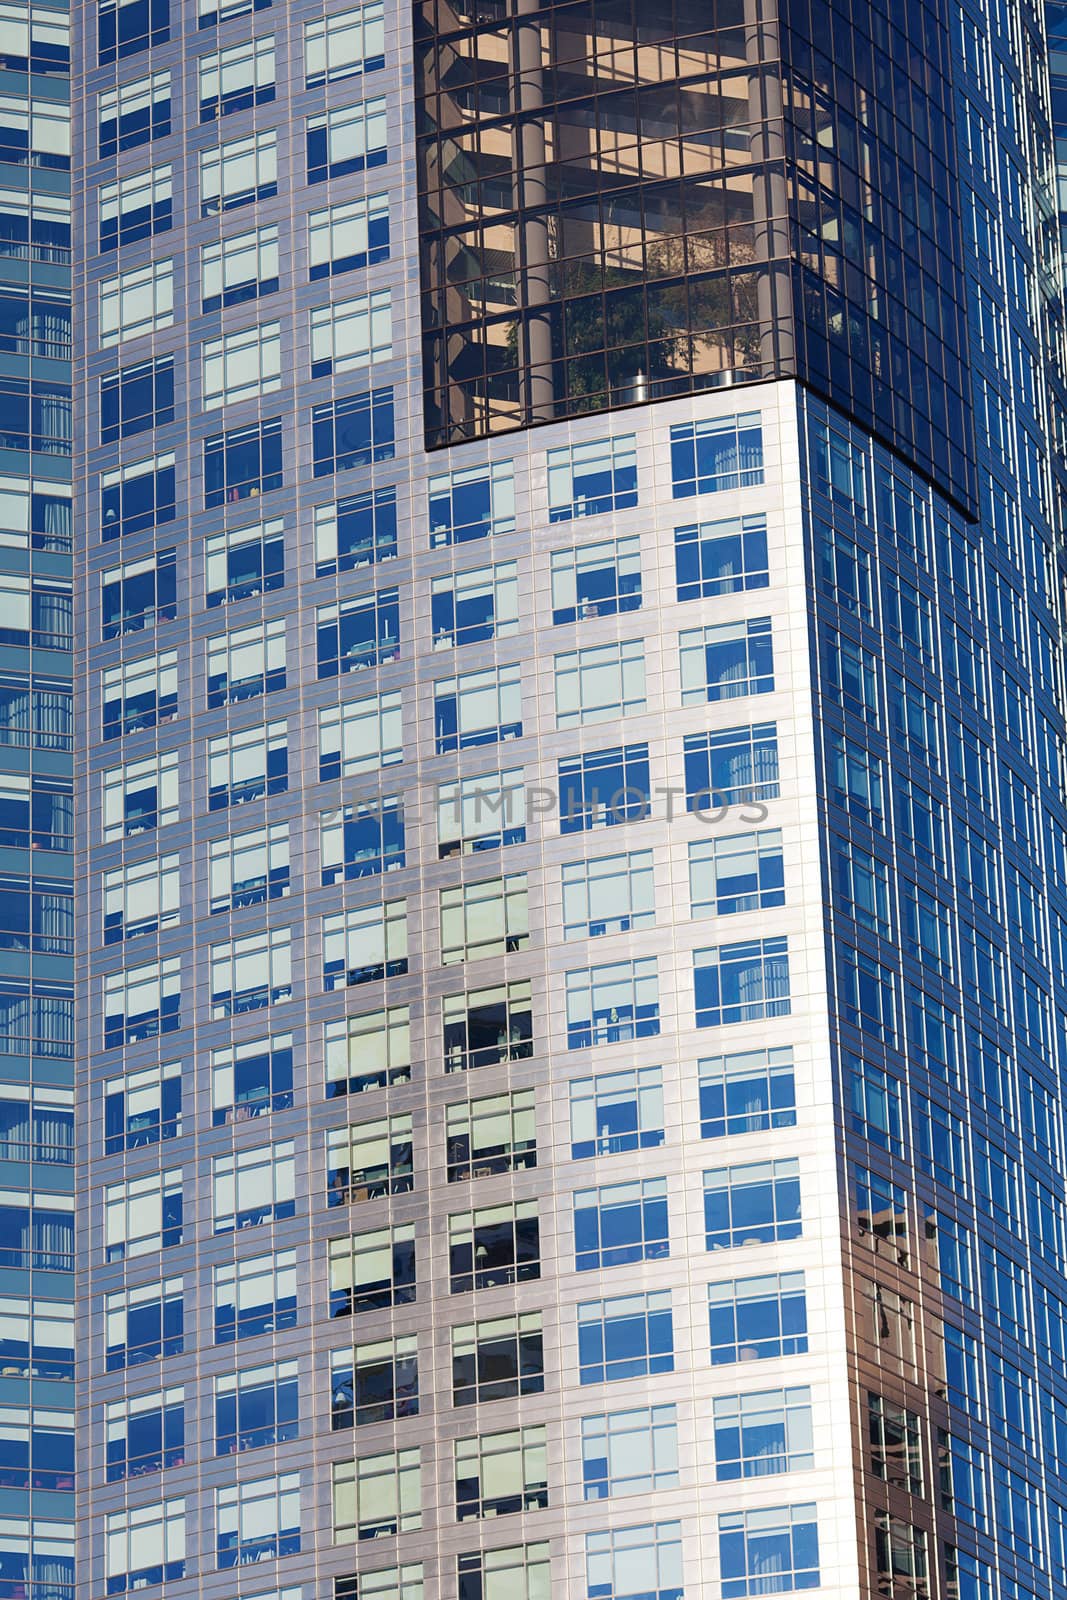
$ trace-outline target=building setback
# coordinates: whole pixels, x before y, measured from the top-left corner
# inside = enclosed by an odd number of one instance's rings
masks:
[[[162,1588],[171,1600],[730,1600],[810,1588],[834,1600],[1063,1600],[1067,1593],[1067,1288],[1061,1075],[1067,1043],[1067,839],[1060,606],[1062,285],[1045,23],[1029,0],[479,0],[105,1],[74,13],[76,1018],[79,1595]],[[11,1600],[73,1600],[44,1570]]]

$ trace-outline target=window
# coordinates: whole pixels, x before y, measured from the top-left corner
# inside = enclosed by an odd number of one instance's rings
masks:
[[[10,773],[0,775],[0,845],[36,851],[70,851],[73,847],[73,789],[70,780]]]
[[[532,1168],[536,1165],[535,1092],[531,1089],[452,1104],[446,1108],[446,1129],[447,1173],[449,1183],[498,1173]]]
[[[411,1191],[413,1187],[413,1153],[411,1116],[399,1115],[326,1131],[328,1205],[332,1207]]]
[[[273,37],[267,36],[244,41],[221,51],[199,57],[199,121],[204,123],[228,114],[273,101],[275,97],[275,54]]]
[[[327,1098],[363,1092],[411,1080],[411,1048],[409,1007],[397,1006],[327,1022],[324,1026],[324,1042]]]
[[[100,443],[110,443],[166,424],[174,419],[174,356],[163,356],[152,360],[116,369],[113,373],[102,376],[100,382]]]
[[[449,1221],[450,1293],[457,1294],[477,1289],[538,1279],[540,1274],[538,1207],[536,1201],[522,1201],[451,1215]]]
[[[764,482],[763,440],[760,412],[751,412],[718,419],[712,419],[671,427],[671,461],[674,498],[685,498],[700,494],[756,486]]]
[[[125,1260],[180,1244],[183,1237],[183,1201],[182,1170],[177,1168],[106,1186],[104,1196],[105,1228],[105,1258],[108,1262]]]
[[[506,955],[524,949],[530,940],[526,874],[514,874],[506,877],[440,890],[440,928],[442,965]]]
[[[268,419],[250,426],[207,437],[204,442],[205,508],[211,508],[257,496],[281,487],[283,482],[281,420]]]
[[[688,810],[702,811],[745,803],[755,803],[778,797],[780,793],[777,724],[766,723],[684,737],[684,756]]]
[[[337,502],[317,507],[315,511],[315,536],[316,576],[328,575],[395,558],[397,553],[396,489],[389,487],[352,496]]]
[[[662,1291],[583,1303],[578,1306],[578,1342],[580,1381],[583,1385],[621,1380],[674,1371],[673,1330],[670,1291]]]
[[[31,1192],[24,1189],[0,1191],[0,1267],[71,1273],[74,1269],[74,1198],[49,1192]]]
[[[550,1592],[550,1572],[549,1545],[545,1543],[498,1548],[458,1555],[458,1600],[504,1600],[543,1600]]]
[[[752,940],[694,952],[694,984],[697,1027],[718,1026],[790,1014],[791,1006],[787,938]]]
[[[710,1350],[712,1366],[807,1353],[808,1348],[805,1283],[803,1271],[712,1283],[708,1287]]]
[[[285,1034],[266,1039],[254,1040],[211,1051],[212,1126],[227,1125],[291,1106],[293,1101],[292,1035]]]
[[[658,979],[656,958],[652,957],[567,972],[565,976],[567,1037],[568,1049],[578,1049],[601,1043],[613,1043],[655,1036],[659,1033]]]
[[[217,1488],[215,1492],[216,1540],[217,1567],[224,1569],[262,1560],[279,1558],[299,1552],[301,1543],[300,1524],[301,1487],[299,1472],[254,1480]]]
[[[207,704],[209,708],[235,703],[286,687],[286,646],[284,617],[208,639],[207,650]]]
[[[214,1270],[214,1337],[216,1343],[225,1343],[293,1327],[297,1321],[297,1289],[296,1254],[294,1250],[285,1250],[274,1254],[242,1257],[234,1263],[217,1266]]]
[[[403,975],[408,969],[406,902],[401,898],[322,917],[323,954],[323,986],[327,993],[337,988]]]
[[[71,260],[71,209],[69,197],[5,189],[3,195],[5,222],[0,247],[0,257],[66,265]],[[0,116],[0,130],[5,120]],[[16,154],[9,151],[7,160]],[[57,124],[49,118],[53,128]]]
[[[862,926],[887,938],[892,937],[889,903],[889,868],[886,863],[861,848],[851,840],[845,841],[831,834],[830,843],[830,869],[836,909]],[[902,885],[906,894],[909,885]]]
[[[71,1380],[74,1369],[74,1322],[72,1305],[48,1300],[0,1296],[0,1357],[10,1376],[24,1378],[37,1377],[49,1380]]]
[[[613,826],[627,821],[641,820],[650,813],[651,797],[647,744],[636,744],[560,760],[558,767],[560,820],[560,833],[583,832],[599,826]]]
[[[106,1370],[110,1371],[133,1367],[160,1357],[183,1353],[183,1281],[181,1277],[172,1277],[163,1281],[132,1287],[105,1296]]]
[[[182,1096],[181,1063],[149,1066],[128,1076],[106,1080],[104,1086],[104,1154],[150,1146],[179,1135],[182,1130],[181,1100]]]
[[[198,26],[202,29],[216,26],[240,16],[249,15],[270,7],[272,0],[198,0]],[[275,1596],[263,1597],[263,1600],[290,1600],[289,1592]]]
[[[516,664],[461,674],[453,678],[437,680],[434,685],[434,704],[437,754],[442,754],[479,745],[522,737],[522,705],[520,667]]]
[[[307,179],[309,184],[383,165],[387,158],[387,117],[385,96],[366,100],[354,106],[344,106],[318,116],[308,118],[306,124]]]
[[[636,441],[634,434],[550,450],[547,457],[549,522],[560,522],[634,507],[638,504]]]
[[[654,1524],[589,1533],[585,1535],[587,1596],[592,1600],[639,1600],[654,1596],[656,1600],[681,1600],[684,1594],[681,1525],[677,1522],[662,1522]]]
[[[281,322],[269,322],[207,341],[202,345],[202,384],[201,403],[204,410],[210,410],[277,390],[281,385]]]
[[[319,714],[320,781],[342,776],[347,777],[397,764],[402,760],[402,709],[400,692],[394,692],[347,701],[342,706],[321,708]]]
[[[167,452],[100,475],[101,506],[101,537],[104,541],[148,531],[174,519],[176,512],[175,454]]]
[[[7,165],[69,172],[71,165],[71,115],[69,107],[44,98],[26,96],[24,88],[22,95],[0,95],[0,156]]]
[[[171,228],[173,198],[172,169],[169,164],[124,177],[111,184],[102,185],[98,192],[99,214],[99,250],[103,252],[146,239]]]
[[[210,909],[212,913],[243,908],[288,895],[290,880],[289,851],[289,828],[287,823],[276,823],[266,827],[212,841],[209,845]]]
[[[333,1590],[334,1600],[424,1600],[423,1563],[413,1564],[335,1577]],[[291,1600],[302,1600],[296,1590]],[[284,1595],[278,1600],[287,1600]]]
[[[865,547],[846,535],[841,529],[815,521],[816,569],[820,591],[837,607],[870,623],[874,622],[872,599],[872,556]]]
[[[168,957],[160,962],[144,964],[104,976],[104,1048],[133,1043],[176,1030],[180,1027],[180,958]]]
[[[775,1128],[795,1126],[797,1120],[792,1048],[784,1047],[706,1058],[698,1062],[700,1088],[701,1136],[706,1138],[765,1131]]]
[[[103,65],[120,60],[151,46],[167,42],[170,37],[169,0],[100,0],[98,11],[98,64]]]
[[[285,1142],[243,1149],[233,1154],[213,1158],[212,1171],[214,1233],[218,1234],[284,1219],[295,1214],[295,1163],[293,1142]]]
[[[491,1517],[548,1507],[547,1430],[540,1425],[455,1440],[454,1449],[457,1521],[472,1517]]]
[[[356,1349],[348,1348],[331,1353],[331,1423],[334,1430],[371,1425],[417,1415],[419,1410],[417,1340],[413,1335],[371,1343],[360,1343]]]
[[[213,1019],[234,1015],[282,1002],[291,997],[291,937],[288,929],[268,929],[244,938],[210,946],[211,984],[211,1015]]]
[[[143,762],[131,762],[124,766],[114,766],[104,773],[104,838],[131,838],[155,827],[165,827],[178,820],[178,751],[169,750],[161,755],[152,755]]]
[[[597,1270],[636,1261],[663,1258],[670,1255],[666,1179],[658,1178],[576,1191],[574,1196],[575,1267],[577,1271]]]
[[[331,1241],[328,1247],[330,1317],[341,1317],[416,1302],[415,1226],[408,1223],[374,1231],[365,1231],[348,1238]]]
[[[313,309],[310,314],[311,358],[311,377],[315,378],[357,370],[392,357],[391,295],[387,288]]]
[[[571,1159],[657,1147],[664,1143],[664,1117],[662,1069],[655,1067],[629,1070],[571,1081],[570,1090]]]
[[[713,1413],[717,1481],[725,1481],[790,1471],[811,1470],[814,1465],[810,1389],[803,1387],[714,1398]]]
[[[675,559],[678,602],[713,597],[769,587],[766,518],[761,514],[678,528],[675,532]]]
[[[908,1206],[905,1190],[871,1170],[857,1164],[853,1169],[853,1200],[856,1233],[874,1253],[902,1265],[908,1264]]]
[[[113,158],[120,149],[126,151],[170,134],[171,121],[171,76],[168,70],[120,85],[115,89],[101,94],[97,100],[98,120],[98,154],[101,159]]]
[[[208,810],[218,810],[287,791],[287,725],[284,720],[270,723],[208,740]]]
[[[167,328],[174,323],[174,299],[173,262],[167,259],[139,268],[132,269],[101,281],[99,287],[99,338],[101,346],[105,347]]]
[[[802,1236],[799,1162],[793,1158],[705,1171],[704,1177],[704,1209],[707,1250],[715,1250],[793,1239]]]
[[[524,770],[520,767],[493,773],[486,773],[439,784],[437,788],[437,833],[439,858],[478,852],[524,842],[526,837],[526,795]]]
[[[584,1499],[597,1500],[616,1495],[650,1492],[679,1487],[678,1456],[678,1434],[675,1405],[665,1405],[584,1417],[581,1422]]]
[[[829,795],[833,803],[871,826],[882,827],[885,819],[885,792],[882,760],[863,745],[842,735],[831,735],[827,742]]]
[[[923,1470],[920,1416],[879,1394],[867,1393],[868,1442],[870,1447],[870,1463],[874,1476],[896,1488],[921,1496],[923,1492]]]
[[[393,389],[388,387],[343,397],[312,408],[313,467],[315,478],[394,458],[395,452],[395,426]]]
[[[462,543],[491,535],[513,532],[515,528],[514,470],[510,460],[431,476],[429,480],[429,520],[431,548]]]
[[[43,478],[13,477],[0,474],[0,547],[11,546],[58,552],[69,552],[72,548],[72,493],[70,484],[57,484]]]
[[[73,648],[72,628],[73,620],[72,592],[70,583],[47,582],[16,575],[0,575],[0,644],[68,652]]]
[[[32,6],[24,8],[5,4],[0,15],[0,44],[6,70],[45,75],[69,72],[70,60],[69,23],[67,18],[44,7]]]
[[[155,558],[129,563],[104,571],[101,577],[102,638],[106,640],[146,629],[175,618],[177,613],[176,596],[176,551],[171,549],[159,551]]]
[[[711,703],[747,695],[773,692],[775,686],[771,618],[760,618],[684,631],[679,635],[682,705]]]
[[[810,447],[809,462],[815,486],[830,499],[844,506],[847,512],[865,518],[868,500],[866,448],[819,420],[809,422],[810,432]],[[880,508],[888,525],[892,528],[894,519],[890,509],[884,502]]]
[[[746,1597],[818,1588],[820,1581],[817,1519],[815,1504],[757,1509],[718,1515],[719,1559],[723,1600],[741,1600]]]
[[[925,1600],[929,1595],[926,1532],[884,1511],[875,1514],[875,1546],[879,1594],[894,1599],[908,1597]]]
[[[823,681],[828,700],[852,715],[874,726],[878,725],[880,697],[878,667],[874,654],[844,636],[827,630],[823,644]]]
[[[519,625],[518,570],[515,562],[458,572],[431,581],[431,624],[434,648],[455,647],[507,636],[516,632]]]
[[[281,1443],[299,1437],[298,1362],[291,1360],[268,1366],[248,1368],[231,1375],[217,1375],[214,1382],[215,1452],[220,1455]]]
[[[863,953],[841,945],[837,957],[837,982],[839,1015],[851,1025],[869,1033],[871,1037],[893,1042],[896,1029],[896,997],[894,975],[892,971]]]
[[[518,981],[443,997],[443,1045],[446,1072],[464,1071],[529,1057],[533,1049],[533,1025],[530,980]]]
[[[633,611],[641,607],[642,591],[639,537],[630,537],[554,552],[551,557],[553,623],[560,624]]]
[[[375,801],[345,807],[338,811],[320,813],[320,852],[322,865],[321,880],[325,884],[357,879],[403,867],[405,863],[405,836],[402,803],[398,796],[384,796]]]
[[[69,1167],[74,1163],[72,1090],[22,1084],[6,1084],[0,1091],[0,1158],[13,1161],[37,1161],[45,1164]]]
[[[186,1520],[184,1499],[171,1499],[107,1514],[105,1525],[105,1561],[106,1593],[112,1595],[183,1578],[186,1570]]]
[[[652,924],[655,919],[655,892],[652,851],[644,851],[562,865],[564,939],[589,938],[609,933],[624,932]]]
[[[343,1460],[333,1465],[333,1537],[335,1542],[362,1541],[417,1530],[421,1527],[421,1476],[420,1453],[418,1448],[364,1456],[353,1462]]]
[[[283,519],[277,519],[211,536],[204,542],[206,605],[210,608],[257,596],[284,587],[285,548]]]
[[[109,1483],[185,1464],[185,1420],[184,1389],[179,1387],[113,1402],[105,1406],[106,1462],[106,1478]]]
[[[38,877],[0,875],[0,949],[24,952],[31,951],[55,955],[73,954],[73,890],[71,882]]]
[[[384,0],[370,0],[365,4],[327,16],[322,20],[305,24],[305,53],[306,89],[380,68],[385,64]]]
[[[728,836],[694,842],[689,845],[689,864],[692,916],[726,915],[777,907],[785,904],[782,834],[780,830],[766,830],[761,832]]]
[[[74,1491],[75,1483],[75,1463],[73,1417],[70,1412],[46,1410],[40,1407],[2,1407],[0,1411],[0,1425],[4,1442],[5,1460],[2,1473],[4,1490]]]
[[[379,194],[311,212],[308,216],[308,244],[309,276],[312,281],[346,271],[377,264],[389,258],[389,194]]]
[[[277,134],[273,129],[230,141],[200,152],[200,215],[204,217],[273,196],[277,193]]]
[[[317,607],[316,615],[317,666],[320,679],[383,664],[398,658],[400,650],[399,594],[398,589],[386,589],[336,605]]]
[[[55,290],[24,286],[12,287],[0,291],[0,351],[12,354],[44,356],[70,360],[72,330],[69,291],[64,295]]]
[[[273,224],[201,246],[201,309],[205,314],[255,299],[275,292],[279,285],[278,225]]]
[[[464,1406],[544,1392],[544,1369],[542,1317],[540,1312],[528,1312],[495,1319],[453,1326],[451,1333],[453,1406]]]
[[[641,639],[589,648],[557,655],[554,662],[557,727],[561,729],[618,718],[643,709],[645,705],[645,677],[644,644]]]

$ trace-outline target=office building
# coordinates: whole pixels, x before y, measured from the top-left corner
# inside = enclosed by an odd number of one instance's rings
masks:
[[[838,1600],[1061,1600],[1067,1593],[1067,1299],[1061,1067],[1067,1012],[1057,404],[1063,295],[1043,14],[1026,0],[558,0],[419,0],[103,0],[74,19],[76,1020],[79,1591],[94,1598],[159,1587],[174,1600],[731,1600],[808,1588]]]

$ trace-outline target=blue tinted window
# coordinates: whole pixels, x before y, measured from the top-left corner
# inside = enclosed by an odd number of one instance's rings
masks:
[[[580,1379],[582,1385],[620,1380],[674,1370],[672,1310],[669,1291],[628,1296],[578,1305],[578,1344]]]
[[[559,762],[559,800],[561,833],[569,833],[641,819],[649,813],[651,796],[647,745],[641,744],[588,753]]]
[[[764,482],[762,433],[760,413],[754,412],[717,420],[711,420],[671,427],[671,452],[673,491],[675,498],[758,485]]]
[[[712,1365],[730,1364],[806,1353],[808,1346],[804,1273],[789,1273],[714,1283],[708,1287],[710,1351]]]
[[[393,458],[395,453],[394,401],[392,387],[338,399],[312,408],[312,424],[314,475],[318,477]]]

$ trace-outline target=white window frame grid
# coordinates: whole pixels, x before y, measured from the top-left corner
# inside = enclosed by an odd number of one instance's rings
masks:
[[[655,921],[655,890],[654,853],[649,849],[565,863],[561,867],[563,939],[589,938],[632,930],[653,925]]]
[[[33,44],[46,41],[54,47],[69,47],[70,33],[70,20],[68,15],[43,6],[28,6],[4,3],[0,7],[0,28],[4,37],[3,54],[31,57]]]
[[[520,620],[518,564],[514,560],[477,568],[455,571],[431,580],[431,602],[439,596],[451,594],[453,598],[454,631],[441,630],[434,634],[433,648],[451,648],[464,642],[456,633],[463,633],[455,615],[458,605],[481,595],[491,594],[493,602],[491,626],[493,639],[507,637],[519,631]]]
[[[135,1308],[151,1305],[160,1308],[160,1341],[164,1339],[163,1326],[163,1307],[176,1300],[183,1304],[184,1279],[180,1276],[171,1277],[105,1294],[105,1336],[108,1349],[122,1347],[124,1351],[140,1348],[129,1344],[129,1315]]]
[[[238,1557],[234,1564],[238,1567],[244,1564],[243,1550],[252,1539],[253,1529],[259,1539],[270,1537],[277,1542],[288,1529],[295,1529],[299,1540],[301,1532],[301,1483],[299,1472],[262,1478],[215,1487],[216,1550],[220,1552],[223,1533],[236,1534]],[[274,1526],[270,1527],[264,1516],[272,1507],[274,1515]]]
[[[430,476],[428,483],[428,498],[430,503],[447,495],[450,508],[450,519],[447,527],[430,533],[430,549],[472,542],[472,538],[455,538],[455,533],[473,525],[456,521],[455,493],[471,484],[487,483],[489,487],[490,518],[489,537],[514,532],[516,524],[514,463],[510,460],[488,462],[477,467],[459,468]]]
[[[228,698],[236,685],[253,682],[257,678],[263,680],[265,686],[256,693],[266,693],[265,679],[272,673],[286,671],[286,620],[282,617],[210,637],[207,642],[207,672],[210,677],[221,676],[220,667],[224,668],[224,684],[220,691],[227,697],[224,703],[231,703]],[[246,657],[250,664],[258,654],[259,668],[242,675],[238,673]]]
[[[281,389],[281,321],[271,321],[226,334],[202,344],[202,408],[207,412]]]
[[[128,1148],[130,1119],[138,1114],[138,1108],[158,1114],[162,1133],[163,1083],[176,1079],[181,1083],[181,1062],[155,1063],[126,1075],[107,1079],[104,1083],[104,1101],[121,1094],[123,1101],[123,1116],[122,1149]],[[177,1115],[175,1136],[181,1132],[182,1115],[180,1106]]]
[[[398,898],[326,915],[322,919],[323,976],[325,991],[348,986],[351,972],[381,967],[388,975],[388,968],[401,962],[406,972],[408,954],[406,898]],[[328,969],[339,957],[343,955],[343,975],[331,974]],[[358,954],[363,945],[371,960],[355,962],[351,958]],[[373,980],[357,978],[356,982]]]
[[[381,289],[313,309],[309,311],[312,377],[361,370],[392,357],[392,326],[391,293],[390,289]]]
[[[179,1166],[104,1186],[105,1258],[110,1261],[127,1261],[162,1249],[163,1213],[166,1200],[183,1196],[183,1172]]]
[[[516,767],[467,777],[437,785],[436,798],[438,857],[474,853],[489,846],[488,841],[504,844],[506,834],[512,832],[526,836],[526,789],[524,768]]]
[[[258,285],[279,278],[279,228],[277,224],[270,224],[202,245],[200,254],[201,298],[203,302],[217,298],[220,310],[226,303],[225,297],[228,289],[253,281]]]
[[[351,256],[367,255],[369,251],[369,232],[371,224],[385,218],[388,227],[390,215],[389,194],[382,192],[309,212],[307,219],[308,261],[309,273],[313,275],[316,267],[328,267]]]
[[[100,281],[98,289],[99,343],[103,349],[170,327],[174,322],[174,261],[168,258],[121,272]]]
[[[173,201],[173,168],[170,162],[137,172],[124,175],[111,184],[102,185],[98,191],[98,225],[102,233],[104,222],[113,218],[118,219],[118,241],[122,234],[122,218],[128,212],[146,204],[150,215],[154,218],[156,205],[167,200]]]
[[[213,108],[212,116],[224,115],[223,97],[237,90],[250,89],[257,97],[259,91],[276,85],[274,35],[263,35],[198,57],[198,94],[201,113],[209,105]]]
[[[178,820],[180,815],[179,754],[175,751],[156,753],[147,758],[106,769],[103,775],[103,838],[105,842],[134,836],[145,829],[128,827],[125,810],[127,797],[140,781],[154,779],[157,795],[156,829],[162,828]]]
[[[410,1007],[402,1005],[352,1015],[324,1023],[324,1058],[327,1095],[332,1084],[348,1084],[353,1076],[384,1079],[386,1084],[411,1080],[412,1061]]]
[[[523,1511],[547,1505],[548,1473],[548,1429],[543,1425],[528,1425],[458,1438],[453,1443],[454,1472],[457,1489],[456,1520],[477,1517],[480,1521],[494,1514],[484,1508],[489,1500],[520,1497]],[[458,1497],[458,1487],[461,1480],[474,1481],[478,1484],[478,1510],[461,1513]]]
[[[99,130],[102,123],[113,115],[116,123],[117,137],[121,138],[121,121],[143,102],[149,113],[149,124],[152,125],[151,109],[157,101],[165,99],[170,102],[172,93],[171,74],[169,70],[163,70],[120,85],[114,89],[103,92],[97,97],[97,137],[99,143]]]
[[[276,893],[272,893],[272,875],[290,867],[289,826],[285,821],[223,837],[209,843],[210,912],[215,913],[237,908],[232,903],[238,885],[252,880],[241,875],[246,869],[242,864],[245,857],[262,857],[263,872],[252,876],[263,881],[262,900],[284,896],[289,892],[288,880]]]
[[[110,1593],[115,1580],[162,1567],[164,1572],[180,1563],[181,1573],[169,1572],[169,1577],[184,1576],[186,1551],[186,1502],[184,1498],[173,1498],[121,1510],[107,1515],[105,1525],[105,1569]]]
[[[134,937],[139,934],[160,931],[176,924],[180,918],[181,886],[180,858],[177,852],[136,862],[126,863],[102,875],[104,933],[106,942]],[[120,920],[109,927],[109,922],[117,913]]]
[[[615,613],[623,610],[622,601],[626,598],[621,589],[622,578],[635,574],[641,578],[641,539],[637,535],[610,540],[605,540],[553,552],[550,557],[552,602],[553,613],[570,610],[575,612],[575,620],[582,620],[599,615],[595,602],[578,600],[578,579],[583,572],[600,570],[610,566],[616,575]],[[640,600],[640,588],[634,596]]]
[[[590,515],[611,514],[616,508],[616,475],[631,465],[637,477],[637,440],[635,434],[625,434],[572,444],[549,450],[547,456],[548,512],[551,523],[575,519]],[[574,488],[575,469],[597,465],[611,473],[610,505],[594,511],[586,510],[586,498],[577,498]]]
[[[604,1596],[604,1600],[627,1600],[636,1593],[681,1593],[683,1586],[682,1538],[681,1522],[664,1522],[640,1526],[624,1527],[589,1533],[585,1536],[586,1579],[589,1592]]]
[[[305,88],[317,87],[363,73],[366,69],[365,63],[385,54],[384,0],[368,0],[368,2],[305,24],[304,43]]]
[[[584,1159],[574,1153],[576,1145],[592,1145],[589,1155],[614,1154],[613,1141],[621,1136],[611,1134],[609,1126],[599,1121],[603,1109],[612,1104],[634,1104],[637,1114],[637,1127],[625,1137],[635,1142],[622,1148],[653,1148],[651,1139],[646,1144],[643,1135],[660,1134],[654,1145],[662,1145],[665,1137],[665,1114],[662,1066],[628,1069],[570,1080],[570,1135],[573,1160]]]
[[[464,748],[463,741],[465,735],[496,730],[500,740],[505,741],[521,736],[522,718],[522,677],[520,664],[510,664],[462,673],[451,678],[436,680],[433,685],[435,712],[440,701],[451,698],[456,702],[456,732],[457,748]],[[494,721],[468,721],[482,704],[488,708],[491,701],[495,702]],[[465,701],[468,708],[473,704],[477,710],[466,718],[463,714]],[[511,731],[518,725],[519,732]],[[509,710],[516,713],[508,717]]]
[[[361,1456],[356,1460],[336,1462],[332,1470],[332,1530],[334,1543],[355,1542],[377,1537],[382,1533],[406,1533],[420,1530],[422,1523],[421,1509],[422,1487],[420,1451],[418,1447]],[[376,1515],[365,1516],[368,1500]],[[380,1529],[380,1533],[363,1533],[362,1528]]]
[[[584,1499],[588,1501],[635,1493],[648,1493],[680,1486],[677,1408],[673,1403],[588,1415],[581,1418],[581,1429]],[[604,1479],[590,1482],[584,1471],[589,1460],[603,1458],[606,1469]]]
[[[211,1014],[213,1019],[237,1014],[246,1009],[257,1009],[261,1005],[275,1004],[291,998],[292,989],[291,932],[289,928],[273,929],[267,928],[255,934],[210,946],[211,990]],[[258,1001],[256,1007],[239,1006],[237,1002],[240,996],[266,994],[267,999]],[[257,972],[268,981],[242,988],[240,981],[246,972],[251,975]],[[227,976],[228,988],[223,990],[216,987],[221,976]]]
[[[204,543],[204,586],[206,596],[221,595],[220,605],[230,604],[228,592],[230,586],[229,559],[236,551],[256,544],[262,553],[268,545],[278,542],[284,543],[285,518],[278,517],[265,522],[224,531],[208,537]],[[261,571],[261,579],[267,575]]]
[[[612,642],[554,656],[556,728],[564,729],[618,719],[643,710],[646,704],[644,639]]]
[[[264,1056],[270,1060],[270,1075],[273,1080],[274,1056],[286,1051],[292,1052],[293,1035],[287,1033],[245,1040],[213,1050],[210,1056],[211,1086],[211,1104],[213,1119],[220,1121],[220,1114],[225,1114],[226,1123],[247,1120],[241,1113],[243,1103],[236,1101],[236,1079],[237,1067],[243,1060]],[[270,1097],[262,1109],[270,1110]]]
[[[253,1256],[242,1256],[231,1262],[224,1262],[214,1267],[212,1282],[212,1315],[215,1320],[228,1295],[237,1317],[243,1307],[268,1304],[262,1297],[265,1284],[270,1286],[269,1304],[275,1308],[282,1299],[297,1299],[297,1283],[296,1250],[290,1249]],[[239,1322],[235,1322],[234,1339],[240,1339]]]
[[[465,963],[492,957],[499,958],[524,948],[530,940],[527,875],[520,873],[446,888],[439,891],[441,965]]]
[[[306,135],[323,127],[326,133],[327,163],[330,167],[343,157],[335,154],[335,144],[343,146],[365,162],[372,152],[386,153],[388,149],[387,100],[383,95],[365,100],[353,106],[340,106],[318,116],[307,118]]]
[[[767,894],[786,896],[786,886],[767,888],[761,883],[761,869],[765,861],[777,856],[783,858],[783,881],[785,876],[783,833],[782,829],[760,829],[748,833],[724,835],[690,842],[688,852],[691,913],[692,918],[738,914],[764,909],[763,896]],[[755,887],[744,892],[727,893],[721,887],[723,880],[736,873],[738,862],[751,863],[754,869]],[[724,911],[721,903],[733,899],[745,899],[754,903]]]
[[[223,786],[215,781],[224,770],[226,778],[225,789],[228,796],[254,776],[257,780],[261,777],[264,790],[268,781],[269,757],[272,749],[284,748],[288,751],[288,720],[281,719],[219,736],[208,741],[208,773],[209,789],[219,789]],[[250,765],[244,777],[241,776],[241,766],[248,764],[253,753],[262,756],[261,766],[253,774]],[[228,799],[227,805],[236,803]]]
[[[339,777],[349,777],[398,764],[403,760],[402,699],[400,691],[391,691],[320,708],[318,715],[320,764],[336,756],[340,764]]]
[[[500,1171],[536,1165],[536,1095],[534,1089],[521,1089],[498,1094],[454,1102],[445,1108],[446,1147],[450,1168],[461,1165],[474,1178]],[[454,1161],[451,1153],[456,1137],[467,1137],[468,1153],[466,1160]]]
[[[223,142],[200,152],[199,175],[201,215],[214,215],[228,209],[226,202],[246,193],[253,200],[262,188],[277,183],[277,131],[272,129]],[[252,183],[240,184],[234,181],[234,174],[243,175],[246,163]]]
[[[326,1137],[327,1172],[344,1170],[348,1177],[338,1186],[344,1203],[355,1203],[384,1194],[404,1191],[402,1187],[393,1188],[399,1178],[406,1177],[410,1188],[411,1175],[393,1170],[392,1154],[395,1147],[406,1145],[412,1152],[412,1117],[406,1113],[395,1113],[379,1119],[327,1130]],[[371,1167],[380,1174],[370,1181],[363,1176]],[[334,1191],[327,1183],[327,1193],[332,1204]],[[367,1191],[361,1194],[355,1192],[359,1187]]]
[[[185,1386],[178,1386],[139,1395],[127,1395],[119,1400],[105,1404],[105,1433],[106,1445],[121,1442],[127,1446],[123,1457],[126,1467],[123,1477],[130,1477],[131,1459],[128,1453],[130,1420],[147,1413],[163,1411],[185,1405]],[[165,1455],[160,1432],[160,1456]]]
[[[122,1033],[126,1035],[130,1025],[132,995],[138,992],[155,992],[157,1023],[162,1020],[162,1004],[165,997],[176,995],[180,1006],[181,992],[181,960],[177,957],[166,957],[159,961],[141,964],[104,975],[104,1026],[116,1002],[122,1000]]]
[[[278,1215],[289,1214],[285,1208],[295,1206],[295,1148],[292,1140],[260,1146],[253,1146],[214,1157],[212,1163],[212,1203],[213,1231],[216,1235],[271,1222]],[[248,1214],[263,1213],[250,1220]]]

